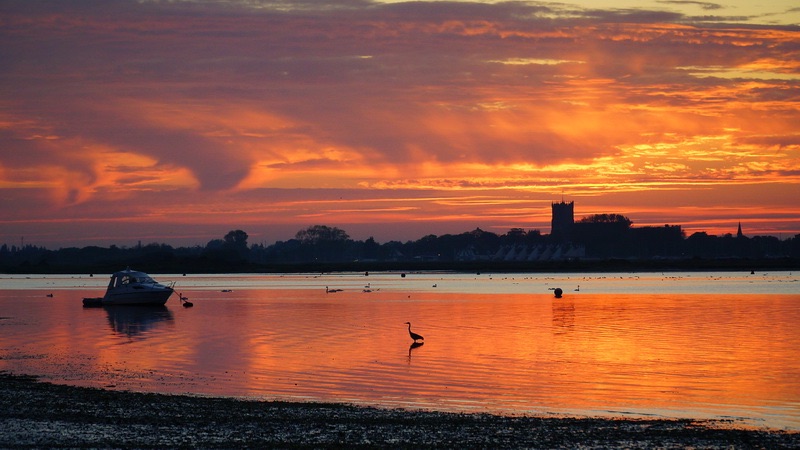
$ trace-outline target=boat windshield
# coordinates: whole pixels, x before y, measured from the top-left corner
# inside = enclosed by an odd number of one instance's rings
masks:
[[[157,282],[146,274],[139,272],[132,272],[130,273],[126,273],[120,276],[119,277],[118,285],[122,285],[133,284],[137,283],[142,284],[154,284]]]

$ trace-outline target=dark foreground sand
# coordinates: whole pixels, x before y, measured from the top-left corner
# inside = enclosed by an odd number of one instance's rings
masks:
[[[244,448],[248,447],[307,448],[567,448],[763,448],[767,449],[800,448],[800,433],[771,432],[726,428],[724,423],[681,420],[575,419],[570,418],[506,417],[481,414],[458,414],[376,409],[333,404],[286,403],[110,391],[42,383],[30,377],[0,373],[0,448],[178,448]]]

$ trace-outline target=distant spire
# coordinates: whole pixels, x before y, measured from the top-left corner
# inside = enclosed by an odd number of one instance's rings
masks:
[[[741,238],[744,237],[742,230],[741,223],[741,222],[738,223],[737,238]]]

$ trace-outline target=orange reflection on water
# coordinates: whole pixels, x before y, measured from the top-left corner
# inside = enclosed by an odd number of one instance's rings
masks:
[[[46,354],[46,358],[21,361],[0,357],[0,368],[16,365],[74,383],[153,391],[244,396],[277,399],[351,402],[383,406],[508,413],[641,414],[680,417],[744,417],[756,424],[800,428],[800,363],[796,357],[800,352],[800,299],[797,295],[597,294],[567,292],[562,300],[548,294],[467,293],[387,290],[365,293],[355,289],[327,295],[323,289],[244,289],[233,292],[195,291],[190,294],[195,308],[183,308],[171,301],[165,310],[120,315],[118,311],[80,308],[64,301],[49,315],[34,307],[43,318],[40,328],[0,337],[5,348],[19,347],[21,353]],[[406,323],[426,338],[422,346],[412,347]]]
[[[796,331],[773,321],[783,308],[796,315],[796,307],[788,297],[768,299],[769,304],[754,296],[703,297],[622,295],[592,296],[556,301],[544,296],[439,294],[415,293],[410,299],[393,294],[370,294],[368,300],[361,296],[284,304],[277,318],[264,315],[265,329],[260,336],[249,340],[251,355],[243,390],[253,395],[342,399],[405,406],[414,405],[497,411],[521,410],[592,411],[600,410],[637,411],[698,409],[713,415],[728,408],[765,407],[800,397],[793,381],[800,372],[793,357],[799,349]],[[410,319],[414,331],[426,336],[425,345],[412,349],[403,323]],[[752,307],[760,310],[771,305],[773,313],[752,314]]]

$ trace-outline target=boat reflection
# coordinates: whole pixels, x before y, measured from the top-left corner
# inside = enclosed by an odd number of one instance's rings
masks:
[[[138,336],[161,325],[173,321],[173,314],[167,307],[163,306],[108,306],[104,307],[108,316],[109,323],[113,331],[132,337]]]

